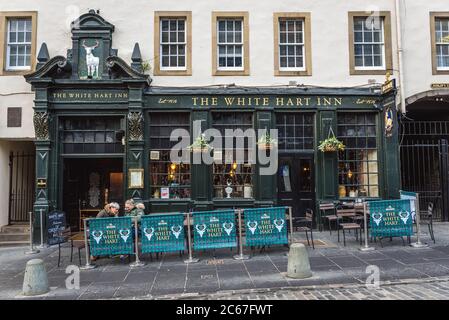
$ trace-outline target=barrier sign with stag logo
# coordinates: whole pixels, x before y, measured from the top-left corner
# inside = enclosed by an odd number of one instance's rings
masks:
[[[401,200],[392,200],[374,201],[368,202],[370,217],[371,236],[379,238],[411,236],[413,233],[413,225],[412,212],[409,199],[405,199]]]
[[[195,250],[203,249],[226,248],[231,248],[237,246],[235,210],[225,210],[223,211],[197,212],[193,213],[193,230],[194,237],[193,246]]]
[[[80,79],[101,79],[102,69],[102,62],[103,42],[96,39],[80,39],[79,58],[79,62],[78,73]]]
[[[184,214],[179,213],[177,214],[153,214],[146,216],[142,216],[141,221],[141,233],[140,237],[142,242],[142,253],[162,252],[185,251]]]
[[[285,207],[275,207],[271,208],[245,209],[243,214],[244,216],[244,224],[246,232],[246,246],[270,245],[281,244],[288,244],[288,237],[287,226],[288,222],[285,215],[286,209]]]
[[[90,250],[92,256],[98,256],[122,254],[132,254],[134,251],[134,235],[135,229],[131,217],[115,217],[113,218],[98,218],[89,220],[89,228]]]

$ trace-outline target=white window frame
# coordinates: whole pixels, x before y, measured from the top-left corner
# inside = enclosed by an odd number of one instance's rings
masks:
[[[6,71],[18,71],[31,70],[32,60],[31,62],[32,56],[32,50],[33,32],[32,28],[33,26],[31,17],[22,17],[18,18],[7,18],[6,47]],[[29,45],[30,49],[29,55],[30,57],[30,66],[10,66],[10,58],[11,54],[10,51],[12,45],[25,45],[25,46]],[[24,37],[24,42],[10,42],[10,38],[11,22],[13,21],[17,21],[20,20],[27,20],[26,24],[30,24],[31,29],[30,33],[31,33],[29,42],[26,41],[26,35],[27,31],[25,26]],[[20,31],[16,30],[16,35],[17,37]],[[25,63],[26,59],[27,52],[25,55]]]
[[[160,23],[159,27],[160,31],[159,50],[160,62],[159,60],[160,67],[159,65],[161,71],[183,71],[187,70],[187,34],[188,30],[187,25],[187,19],[182,17],[161,17],[159,23]],[[167,46],[174,45],[178,47],[180,45],[184,45],[184,61],[185,65],[182,67],[163,67],[163,46]],[[170,21],[175,20],[177,21],[177,30],[176,28],[177,37],[178,39],[178,21],[183,19],[184,23],[184,42],[170,42]],[[163,21],[168,21],[169,26],[168,37],[169,42],[163,42],[163,38],[162,36],[163,30],[162,25]],[[176,56],[178,58],[179,56],[179,52]],[[169,53],[169,60],[171,55]]]
[[[442,28],[438,29],[440,25],[441,28],[441,20],[445,20],[449,25],[449,18],[440,17],[436,17],[435,20],[435,50],[437,67],[437,71],[449,71],[449,66],[445,67],[441,67],[438,65],[439,59],[440,54],[439,56],[438,47],[440,45],[444,45],[448,46],[448,51],[449,49],[449,39],[447,42],[443,41],[442,42],[438,42],[438,38],[437,34],[440,32],[441,33],[443,32]]]
[[[279,51],[278,55],[279,63],[279,71],[306,71],[306,59],[305,54],[306,56],[305,47],[305,18],[279,18],[278,23],[279,34],[278,37],[278,45]],[[286,46],[284,47],[293,46],[293,47],[298,46],[302,46],[302,57],[303,67],[281,67],[281,46]],[[296,33],[298,32],[296,29],[296,23],[295,24],[295,29],[293,32],[295,36],[295,43],[290,43],[286,42],[281,44],[281,27],[280,25],[282,21],[287,22],[297,22],[301,22],[302,28],[300,32],[302,33],[302,43],[296,43]],[[286,25],[286,41],[288,33],[288,27]],[[297,55],[293,55],[296,61]],[[287,53],[287,57],[289,56]]]
[[[358,19],[363,18],[367,19],[369,17],[359,17],[355,16],[353,23],[353,31],[352,29],[353,34],[354,58],[354,70],[360,70],[364,71],[365,70],[369,71],[384,70],[386,69],[386,64],[385,31],[385,20],[383,17],[379,17],[381,24],[381,31],[380,33],[382,38],[380,42],[373,42],[375,41],[367,42],[356,42],[355,32],[355,24],[356,26],[355,20]],[[356,58],[355,49],[356,45],[381,45],[382,49],[381,48],[382,60],[382,66],[375,66],[371,67],[361,66],[356,66]],[[364,38],[365,27],[362,32]],[[362,53],[362,57],[365,57],[364,53]],[[371,22],[374,23],[374,18]]]
[[[244,58],[245,60],[244,35],[244,18],[221,18],[221,17],[217,19],[216,29],[217,35],[217,59],[216,64],[217,62],[217,71],[245,71],[245,63]],[[220,46],[225,46],[226,50],[225,56],[227,59],[227,46],[241,46],[241,53],[242,67],[221,67],[219,62],[220,58]],[[220,31],[219,29],[220,21],[234,21],[234,42],[227,42],[221,43],[219,37],[220,39]],[[241,42],[235,42],[235,21],[241,21]],[[227,34],[227,23],[224,25],[226,26],[225,31]],[[234,60],[236,56],[234,48]]]

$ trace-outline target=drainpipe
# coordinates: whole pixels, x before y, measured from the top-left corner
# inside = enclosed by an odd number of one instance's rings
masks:
[[[404,114],[406,113],[405,96],[404,80],[403,61],[402,35],[401,24],[400,0],[395,0],[396,25],[397,41],[398,62],[399,66],[399,81],[400,97],[401,113]]]

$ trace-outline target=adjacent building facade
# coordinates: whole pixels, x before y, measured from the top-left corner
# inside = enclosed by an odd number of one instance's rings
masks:
[[[1,7],[2,70],[0,78],[2,119],[10,120],[0,128],[3,157],[15,156],[8,151],[34,150],[36,164],[33,182],[35,189],[34,212],[65,209],[72,226],[79,227],[81,217],[93,214],[107,202],[134,198],[145,203],[148,212],[176,211],[276,205],[292,205],[296,217],[323,200],[353,200],[359,197],[374,199],[398,197],[400,186],[399,130],[396,108],[396,90],[393,81],[382,87],[388,72],[395,79],[399,68],[395,5],[390,1],[378,1],[375,8],[367,1],[347,1],[343,3],[329,0],[319,4],[284,0],[281,4],[265,1],[255,8],[243,1],[230,1],[225,4],[201,1],[190,4],[167,1],[153,2],[139,1],[133,6],[91,8],[88,2],[78,1],[78,8],[59,2],[51,7],[24,0]],[[175,162],[170,159],[170,150],[178,142],[169,140],[173,129],[184,129],[192,143],[196,138],[193,129],[195,123],[201,123],[201,130],[214,129],[226,135],[225,130],[278,129],[278,171],[271,175],[261,175],[261,161],[236,163],[234,150],[214,149],[212,164],[196,164],[191,161]],[[318,150],[319,142],[333,135],[345,143],[346,151],[324,153]],[[240,147],[247,161],[252,144],[246,143]],[[10,204],[11,194],[9,184],[1,194]],[[17,123],[18,112],[23,116],[18,130],[10,126]],[[0,224],[11,222],[11,213]],[[21,143],[12,140],[18,137],[29,142]],[[9,170],[3,162],[3,172]]]

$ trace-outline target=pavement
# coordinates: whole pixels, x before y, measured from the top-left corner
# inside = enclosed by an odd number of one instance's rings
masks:
[[[379,242],[369,244],[376,249],[368,252],[359,251],[360,245],[355,239],[354,234],[347,236],[347,247],[338,242],[335,231],[330,235],[328,231],[314,232],[315,250],[307,246],[313,277],[301,280],[286,278],[288,247],[275,246],[252,252],[245,250],[252,257],[248,260],[236,260],[232,258],[237,252],[229,249],[201,251],[193,253],[200,261],[194,264],[184,264],[187,255],[167,254],[158,257],[146,255],[140,256],[145,266],[132,268],[127,261],[122,261],[117,257],[112,259],[104,258],[97,260],[95,270],[80,270],[80,289],[66,289],[66,266],[77,263],[77,253],[73,263],[69,261],[70,249],[67,245],[63,250],[61,267],[57,267],[58,252],[57,247],[46,248],[36,255],[24,255],[29,247],[14,247],[0,248],[0,299],[76,300],[107,299],[289,299],[375,299],[449,299],[449,223],[435,223],[436,245],[432,242],[423,228],[423,241],[428,243],[430,247],[419,249],[404,245],[400,239],[384,240],[382,248]],[[45,295],[26,299],[21,294],[26,262],[35,258],[44,259],[51,291]],[[374,265],[379,271],[380,288],[367,288],[366,284]],[[304,241],[304,234],[294,233],[294,242]],[[83,254],[82,265],[86,262]]]

